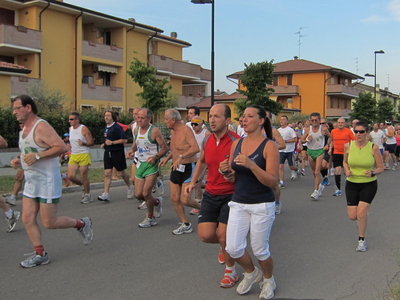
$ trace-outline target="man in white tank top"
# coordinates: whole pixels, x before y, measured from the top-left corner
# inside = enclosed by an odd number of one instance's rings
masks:
[[[93,200],[90,194],[90,182],[88,176],[88,171],[91,164],[91,157],[89,149],[94,143],[90,130],[84,125],[80,124],[80,116],[78,112],[73,112],[69,117],[69,122],[71,126],[69,130],[70,137],[71,153],[68,165],[68,179],[79,186],[83,186],[83,196],[81,202],[83,204],[87,204],[94,201]],[[82,180],[76,177],[77,170],[79,169]]]
[[[152,112],[148,109],[142,109],[138,112],[137,119],[138,125],[133,133],[134,138],[132,147],[126,154],[127,158],[132,159],[136,152],[138,155],[138,161],[136,167],[135,184],[135,196],[138,200],[142,200],[146,201],[147,211],[145,219],[139,224],[139,227],[146,228],[157,225],[156,218],[161,217],[162,213],[162,205],[163,199],[162,197],[154,198],[152,195],[152,189],[157,179],[159,168],[159,159],[165,155],[168,151],[168,147],[159,129],[150,123],[152,119]]]
[[[196,140],[197,143],[201,151],[201,146],[203,141],[205,137],[211,134],[204,125],[204,121],[201,116],[195,115],[191,120],[191,124],[190,122],[191,127],[193,130]],[[205,168],[204,171],[200,175],[197,183],[195,186],[195,200],[199,203],[201,203],[202,197],[202,189],[201,187],[206,170]],[[195,208],[193,208],[190,212],[191,215],[195,215],[199,213],[199,209]],[[196,154],[198,159],[200,156],[200,152]]]
[[[310,115],[311,127],[304,127],[304,132],[302,138],[302,143],[307,143],[307,153],[310,165],[313,171],[314,179],[314,190],[310,197],[316,201],[320,195],[321,196],[324,187],[321,183],[321,177],[320,172],[324,155],[324,151],[329,149],[330,139],[331,141],[331,136],[327,127],[320,125],[321,115],[317,112],[315,112]],[[325,138],[329,139],[325,147]]]
[[[23,195],[23,203],[24,211],[22,218],[28,235],[35,249],[35,254],[29,258],[21,262],[20,265],[25,268],[29,268],[50,263],[50,259],[48,255],[44,250],[41,231],[37,221],[37,216],[40,211],[41,221],[44,228],[51,229],[57,229],[76,228],[84,238],[84,245],[89,244],[93,238],[93,233],[91,227],[91,220],[87,217],[77,220],[65,216],[57,217],[57,205],[60,199],[62,190],[60,168],[58,158],[61,154],[67,151],[67,147],[55,131],[48,123],[37,116],[37,108],[35,103],[30,96],[24,95],[16,97],[13,101],[13,113],[18,121],[24,123],[25,127],[20,133],[20,138],[19,145],[21,150],[21,154],[20,158],[11,160],[11,166],[16,169],[22,166],[25,172],[25,183]]]

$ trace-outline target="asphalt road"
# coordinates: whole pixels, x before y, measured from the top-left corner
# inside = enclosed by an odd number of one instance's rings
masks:
[[[77,218],[88,216],[93,220],[94,240],[90,245],[84,247],[81,236],[74,229],[60,230],[44,230],[44,245],[51,258],[50,264],[29,269],[19,268],[19,262],[26,258],[22,254],[34,252],[22,224],[18,223],[15,232],[7,234],[5,225],[0,227],[0,252],[1,280],[0,299],[59,299],[97,299],[179,300],[230,299],[258,299],[260,289],[255,284],[247,296],[239,296],[234,289],[221,289],[218,284],[223,274],[224,267],[218,264],[217,257],[219,246],[201,243],[195,233],[175,237],[171,232],[180,225],[169,200],[167,187],[164,199],[164,214],[158,221],[158,225],[150,228],[139,228],[138,223],[144,219],[144,212],[137,209],[138,201],[126,199],[126,187],[112,187],[111,194],[112,203],[94,202],[87,205],[79,204],[81,192],[65,194],[59,207],[59,214]],[[345,197],[333,197],[334,185],[326,187],[321,199],[313,202],[309,197],[312,191],[312,179],[308,170],[307,176],[297,181],[286,181],[286,189],[282,190],[283,211],[277,217],[272,231],[270,244],[275,267],[274,274],[277,285],[275,299],[380,299],[400,269],[399,263],[400,228],[398,171],[387,171],[379,177],[379,190],[371,207],[367,234],[368,252],[360,253],[355,251],[358,236],[356,223],[347,219]],[[92,190],[92,196],[101,195],[101,190]],[[189,219],[196,225],[196,216]],[[20,210],[21,200],[17,205]],[[243,271],[238,267],[238,274]]]

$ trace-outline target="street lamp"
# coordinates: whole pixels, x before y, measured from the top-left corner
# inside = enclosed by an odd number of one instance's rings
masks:
[[[211,106],[215,105],[214,104],[214,83],[215,79],[214,74],[215,76],[214,57],[214,18],[215,0],[191,0],[192,3],[197,4],[212,4],[212,15],[211,20],[212,18],[211,31]]]
[[[382,50],[378,50],[380,51],[374,51],[375,58],[374,79],[374,96],[376,102],[376,80],[377,76],[376,71],[376,54],[384,54],[386,53]]]

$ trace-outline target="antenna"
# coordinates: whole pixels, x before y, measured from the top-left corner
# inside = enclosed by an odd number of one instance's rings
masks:
[[[356,73],[357,75],[359,71],[358,66],[358,58],[357,57],[355,58],[356,62]]]
[[[298,56],[300,60],[301,55],[300,57],[301,51],[301,38],[306,36],[307,35],[302,35],[301,32],[302,29],[309,28],[307,27],[300,27],[298,32],[297,32],[293,34],[298,34],[299,36],[298,44],[299,50],[299,56]]]
[[[388,86],[388,90],[390,90],[390,81],[389,74],[387,74]]]

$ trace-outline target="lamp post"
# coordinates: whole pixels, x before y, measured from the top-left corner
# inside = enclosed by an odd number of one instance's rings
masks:
[[[214,22],[215,4],[215,0],[191,0],[192,3],[197,4],[212,4],[211,29],[211,106],[215,105],[214,104],[214,89],[215,91],[214,85],[215,77],[214,56],[215,58],[214,51]]]
[[[376,80],[377,76],[376,71],[376,54],[384,54],[386,53],[382,50],[378,50],[380,51],[374,51],[375,59],[374,74],[374,98],[376,102]]]
[[[373,74],[367,73],[363,76],[368,77],[374,77],[375,79],[375,75]],[[375,102],[376,100],[376,98],[374,98]],[[376,90],[375,87],[374,90]],[[376,97],[376,95],[374,96]]]

